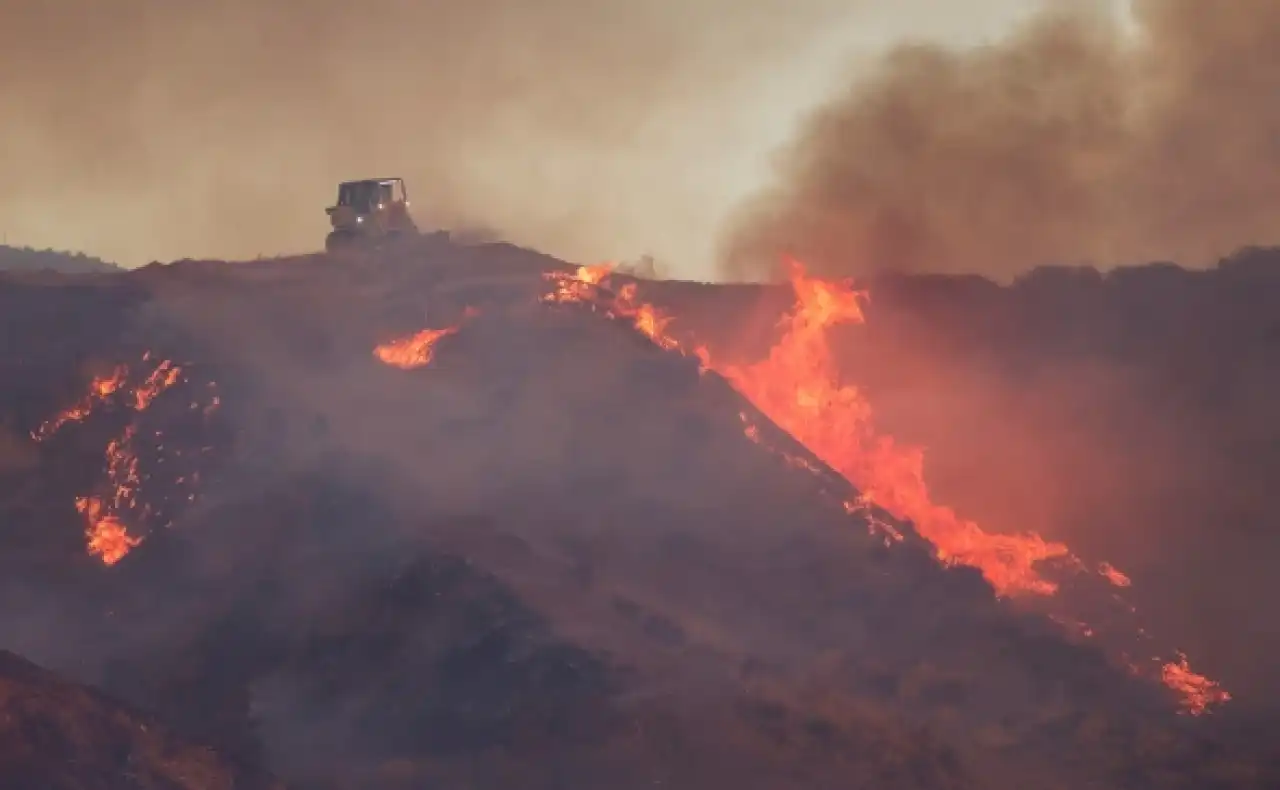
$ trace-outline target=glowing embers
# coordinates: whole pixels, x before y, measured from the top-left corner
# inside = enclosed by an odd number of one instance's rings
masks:
[[[1176,661],[1163,664],[1161,668],[1161,676],[1164,683],[1179,694],[1182,699],[1183,709],[1191,715],[1200,715],[1208,711],[1211,706],[1221,704],[1231,700],[1232,696],[1217,683],[1191,669],[1185,655],[1179,651]]]
[[[128,365],[117,365],[110,374],[93,379],[86,392],[75,404],[44,423],[31,435],[39,442],[47,441],[70,426],[87,421],[100,409],[115,407],[130,412],[129,422],[119,435],[109,441],[104,451],[105,480],[98,491],[77,497],[74,505],[85,521],[87,551],[109,565],[117,563],[144,539],[126,524],[130,517],[144,520],[156,514],[156,507],[142,497],[142,490],[149,476],[141,471],[139,436],[139,418],[164,394],[185,381],[183,369],[167,359],[153,366],[134,386],[129,383],[133,374]],[[207,402],[190,404],[190,410],[199,410],[205,418],[221,405],[215,386],[210,382]],[[149,449],[154,456],[164,454],[162,435],[157,431],[150,435],[157,441]],[[197,473],[174,480],[178,486],[197,481]],[[144,365],[152,360],[149,353],[143,356]]]
[[[96,406],[102,403],[123,386],[128,373],[127,367],[122,365],[116,367],[111,374],[94,378],[90,384],[85,395],[75,404],[46,421],[36,430],[32,432],[32,438],[39,442],[46,440],[61,430],[64,426],[85,420]]]

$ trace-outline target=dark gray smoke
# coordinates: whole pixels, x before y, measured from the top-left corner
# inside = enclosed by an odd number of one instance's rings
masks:
[[[1053,5],[1006,39],[992,46],[959,51],[924,45],[902,47],[812,116],[782,157],[775,184],[744,206],[725,239],[724,272],[731,276],[759,276],[771,272],[780,253],[796,254],[824,273],[863,273],[875,270],[978,272],[1002,278],[1039,264],[1088,262],[1102,265],[1164,258],[1201,266],[1245,244],[1280,240],[1280,96],[1280,5],[1270,0],[1133,0],[1137,36],[1125,31],[1114,13],[1095,4]]]

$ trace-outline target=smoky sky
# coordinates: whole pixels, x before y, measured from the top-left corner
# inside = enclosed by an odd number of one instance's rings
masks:
[[[958,49],[925,44],[900,46],[806,118],[798,135],[778,154],[773,182],[738,209],[722,238],[722,271],[729,277],[768,277],[782,254],[797,255],[815,269],[830,274],[861,274],[877,271],[979,272],[1003,279],[1039,264],[1112,265],[1162,260],[1193,266],[1208,265],[1244,245],[1280,242],[1280,5],[1272,0],[1133,0],[1129,27],[1099,3],[1053,4],[1002,39],[986,46]]]
[[[151,0],[54,0],[42,3],[6,0],[0,13],[0,176],[0,227],[12,243],[31,243],[83,250],[131,264],[183,256],[246,256],[318,249],[328,228],[324,213],[341,179],[404,175],[419,224],[432,227],[486,226],[560,254],[593,254],[610,247],[644,253],[645,239],[710,232],[698,225],[698,205],[725,175],[672,167],[739,134],[734,108],[759,98],[771,69],[801,55],[812,38],[856,5],[836,0],[633,0],[629,2],[384,0],[378,3]]]

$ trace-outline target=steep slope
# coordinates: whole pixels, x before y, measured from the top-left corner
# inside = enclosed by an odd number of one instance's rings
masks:
[[[93,374],[105,377],[81,415],[34,444],[3,482],[9,529],[32,561],[13,564],[3,617],[18,648],[160,714],[182,733],[310,786],[469,787],[533,786],[816,787],[1098,787],[1267,786],[1259,764],[1204,726],[1188,728],[1166,688],[1119,671],[1097,647],[1071,644],[1053,623],[998,599],[975,569],[941,566],[910,526],[875,508],[845,509],[859,492],[768,421],[724,379],[582,304],[546,305],[547,271],[573,272],[561,263],[501,244],[462,249],[436,242],[403,259],[341,263],[321,257],[232,265],[196,262],[145,269],[102,291],[98,332],[60,325],[34,310],[20,334],[61,346],[76,375],[26,372],[27,389],[5,407],[16,438],[35,432],[60,409],[77,405]],[[425,329],[446,330],[409,370],[374,347]],[[117,550],[90,557],[83,544],[84,516],[98,538],[110,518]],[[98,496],[99,510],[74,504]]]
[[[1280,544],[1280,525],[1270,488],[1280,468],[1280,410],[1269,394],[1277,385],[1275,359],[1280,352],[1280,249],[1245,249],[1210,270],[1186,270],[1164,263],[1100,272],[1085,268],[1045,268],[1004,287],[978,277],[888,276],[871,282],[866,324],[832,327],[828,337],[838,373],[865,393],[880,429],[908,447],[923,448],[924,471],[934,497],[996,532],[1034,530],[1087,556],[1111,561],[1133,580],[1123,594],[1137,608],[1150,632],[1169,639],[1237,697],[1230,707],[1280,709],[1280,680],[1271,657],[1280,646],[1280,625],[1261,602],[1280,594],[1271,566]],[[678,326],[749,361],[761,357],[778,338],[777,322],[790,304],[788,288],[641,283],[641,295],[678,317]]]

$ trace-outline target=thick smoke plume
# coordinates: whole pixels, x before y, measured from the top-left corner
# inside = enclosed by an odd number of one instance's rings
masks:
[[[725,238],[724,271],[733,276],[761,276],[775,266],[779,253],[795,254],[823,273],[864,273],[875,270],[979,272],[1003,278],[1039,264],[1089,263],[1101,266],[1161,259],[1202,266],[1246,243],[1270,243],[1280,238],[1280,51],[1280,5],[1270,0],[1132,0],[1132,27],[1095,3],[1052,6],[996,45],[961,51],[923,45],[901,47],[814,115],[779,160],[778,182],[744,207]]]
[[[376,3],[147,0],[29,2],[2,0],[0,9],[0,101],[5,111],[0,143],[0,229],[12,243],[82,249],[130,265],[185,256],[247,257],[318,249],[328,228],[324,212],[341,179],[396,175],[408,179],[414,214],[425,227],[495,226],[510,238],[558,254],[642,254],[656,238],[706,238],[705,207],[717,203],[724,179],[695,164],[749,134],[736,110],[758,95],[760,78],[791,61],[812,37],[854,6],[834,0],[718,0],[591,3],[583,0]]]

